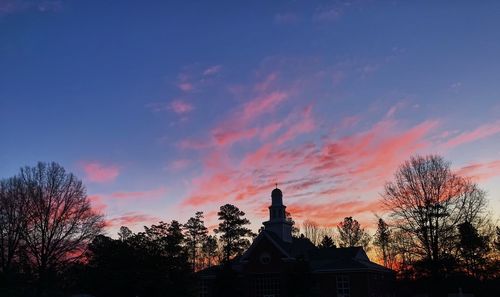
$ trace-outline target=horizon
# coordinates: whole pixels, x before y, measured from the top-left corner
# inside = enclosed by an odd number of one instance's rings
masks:
[[[298,225],[308,217],[322,225],[334,226],[350,215],[372,231],[378,215],[385,215],[378,201],[385,182],[390,181],[398,166],[415,154],[439,154],[452,163],[453,170],[476,181],[487,193],[493,221],[500,219],[500,92],[498,86],[500,41],[498,37],[500,3],[491,1],[490,6],[474,3],[434,2],[432,11],[423,3],[360,1],[298,1],[256,2],[243,6],[227,1],[217,7],[208,2],[171,4],[155,1],[148,6],[126,1],[117,5],[100,1],[39,1],[5,0],[0,2],[0,124],[3,128],[4,145],[0,146],[0,178],[14,176],[22,166],[34,166],[38,161],[59,163],[82,180],[94,208],[106,214],[107,232],[114,236],[122,224],[138,232],[142,226],[175,219],[183,223],[197,211],[204,211],[206,224],[211,230],[217,223],[217,209],[228,202],[244,210],[255,232],[265,220],[275,183],[283,192],[283,202]]]

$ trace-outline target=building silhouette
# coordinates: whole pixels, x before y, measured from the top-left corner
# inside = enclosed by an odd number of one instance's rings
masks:
[[[247,297],[286,297],[290,296],[346,297],[393,296],[392,285],[394,278],[393,271],[370,261],[362,247],[336,248],[317,248],[307,237],[292,237],[292,224],[286,217],[282,191],[276,187],[271,194],[272,202],[269,208],[269,221],[263,222],[264,227],[247,250],[240,256],[232,260],[228,263],[206,269],[198,272],[200,297],[232,296]]]

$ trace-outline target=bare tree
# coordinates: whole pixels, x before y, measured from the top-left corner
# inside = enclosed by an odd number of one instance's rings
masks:
[[[429,262],[432,275],[437,276],[442,262],[449,256],[456,240],[458,225],[466,221],[479,224],[483,221],[482,214],[486,206],[485,193],[470,181],[453,173],[450,168],[450,163],[445,161],[442,157],[434,155],[427,156],[415,156],[400,166],[396,173],[393,181],[386,184],[385,189],[382,195],[384,204],[391,212],[391,216],[394,220],[394,225],[400,230],[414,237],[416,246],[423,261]]]
[[[217,239],[215,236],[207,235],[205,239],[202,246],[202,253],[203,257],[206,262],[207,267],[211,267],[214,263],[216,258],[218,249],[218,244]]]
[[[27,220],[25,195],[23,195],[20,180],[15,177],[0,181],[0,270],[8,275],[12,267],[13,263],[19,255],[19,248],[26,226]]]
[[[27,202],[26,214],[28,219],[25,233],[23,237],[29,258],[40,279],[45,278],[47,273],[54,270],[60,265],[81,257],[86,247],[87,243],[100,233],[103,226],[102,216],[94,212],[87,197],[85,188],[80,180],[56,163],[40,163],[33,167],[22,168],[19,176]]]
[[[313,244],[318,245],[322,239],[319,225],[315,222],[311,220],[305,220],[302,224],[302,228],[304,236],[308,238]]]

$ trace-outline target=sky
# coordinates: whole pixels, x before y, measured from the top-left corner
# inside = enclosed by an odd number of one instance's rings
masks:
[[[266,218],[271,192],[277,182],[282,191],[287,209],[298,223],[309,218],[325,226],[333,226],[349,215],[371,229],[377,217],[387,215],[379,200],[385,183],[391,180],[397,167],[414,154],[439,154],[451,162],[453,170],[474,179],[489,195],[489,210],[496,221],[500,218],[500,1],[214,1],[0,0],[0,178],[15,175],[21,166],[56,161],[84,181],[93,208],[106,216],[108,234],[114,235],[122,224],[137,232],[145,225],[175,219],[184,222],[198,210],[204,211],[206,223],[212,229],[217,223],[217,210],[222,204],[233,203],[246,213],[255,232]]]

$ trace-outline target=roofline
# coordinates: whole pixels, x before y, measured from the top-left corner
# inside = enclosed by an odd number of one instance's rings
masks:
[[[285,259],[292,259],[292,258],[289,253],[284,250],[271,236],[266,233],[269,231],[263,230],[265,231],[261,231],[252,243],[250,247],[245,251],[241,257],[241,260],[238,262],[244,262],[248,255],[255,247],[256,245],[262,238],[264,236],[269,239],[274,246],[278,248],[278,250],[284,254],[286,256]]]
[[[389,269],[385,270],[381,269],[363,268],[354,269],[350,268],[348,269],[327,269],[313,270],[312,273],[320,273],[339,272],[358,272],[373,271],[385,273],[394,273],[394,271]]]

